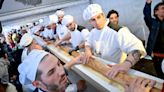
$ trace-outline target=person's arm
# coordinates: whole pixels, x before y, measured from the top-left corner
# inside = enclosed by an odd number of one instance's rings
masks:
[[[141,51],[137,50],[134,50],[130,52],[127,57],[125,61],[125,62],[129,62],[131,65],[132,66],[136,64],[140,59],[140,58],[142,55]]]
[[[127,57],[125,61],[123,63],[114,65],[113,67],[112,65],[112,68],[110,72],[108,74],[110,78],[114,78],[118,73],[118,72],[122,72],[127,73],[129,69],[133,66],[140,60],[141,54],[139,50],[135,50],[131,52],[130,52]]]
[[[59,37],[57,33],[56,34],[56,41],[60,40],[59,39]]]
[[[121,28],[118,33],[118,42],[120,49],[128,55],[126,59],[123,63],[119,64],[117,64],[113,66],[112,67],[111,71],[109,71],[108,75],[110,78],[114,78],[118,73],[118,72],[122,72],[127,73],[130,68],[137,63],[140,59],[141,58],[145,56],[146,54],[145,48],[144,47],[141,41],[132,34],[128,29],[129,28],[123,27],[125,28]]]
[[[72,39],[71,38],[71,34],[72,33],[68,32],[67,33],[61,40],[62,42],[65,41]]]
[[[65,69],[69,70],[70,68],[71,70],[71,67],[77,64],[85,64],[86,62],[86,56],[81,54],[81,55],[78,56],[74,58],[69,62],[64,65]]]
[[[144,15],[144,18],[145,22],[149,29],[150,30],[152,23],[151,9],[151,4],[152,0],[146,0],[146,3],[143,11]]]
[[[55,44],[55,46],[58,46],[61,42],[66,41],[71,39],[71,33],[69,31],[62,39],[58,40]]]
[[[85,47],[85,42],[80,43],[77,47],[76,45],[76,47],[69,50],[69,54],[72,55],[72,52],[79,50],[80,50],[80,49]]]
[[[72,60],[64,65],[65,69],[70,70],[72,66],[76,64],[76,63],[75,59],[72,59]]]
[[[89,62],[89,60],[92,56],[92,52],[90,47],[89,46],[85,46],[85,54],[87,57],[87,62]]]
[[[132,60],[134,64],[138,61],[139,61],[139,59],[144,57],[146,54],[145,48],[144,48],[143,44],[140,39],[139,39],[134,35],[133,35],[127,27],[124,27],[120,29],[118,33],[118,43],[120,47],[120,48],[123,52],[127,53],[128,56],[127,59],[131,59],[131,57],[133,57]],[[136,58],[133,56],[138,55],[138,57]],[[136,60],[133,60],[134,59]]]
[[[93,43],[94,45],[94,38],[93,40],[94,32],[93,34],[94,30],[91,30],[91,31],[88,36],[85,42],[85,54],[87,58],[87,64],[91,58],[92,59],[93,59],[92,54],[92,48],[94,48]]]
[[[86,47],[85,46],[85,41],[82,42],[78,45],[79,49],[82,48]]]

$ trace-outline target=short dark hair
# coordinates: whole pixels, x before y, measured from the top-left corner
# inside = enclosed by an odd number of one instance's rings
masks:
[[[118,17],[119,17],[119,13],[115,10],[110,10],[107,15],[107,19],[108,18],[112,15],[110,14],[114,14],[114,12],[117,16]]]
[[[154,17],[158,17],[157,16],[155,13],[158,9],[160,6],[164,5],[164,2],[161,2],[157,4],[154,8]]]

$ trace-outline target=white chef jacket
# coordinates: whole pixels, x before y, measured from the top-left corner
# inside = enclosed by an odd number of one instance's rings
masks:
[[[71,33],[71,40],[70,41],[73,47],[76,47],[77,46],[84,41],[83,36],[82,38],[81,32],[80,32],[77,30],[74,31],[69,33]]]
[[[81,30],[81,33],[77,28],[77,24],[74,31],[70,31],[71,35],[71,40],[70,41],[73,47],[75,47],[82,43],[82,42],[86,41],[89,36],[89,31],[86,29]]]
[[[22,63],[25,58],[26,58],[28,54],[27,55],[28,48],[24,48],[21,56],[21,61]]]
[[[22,85],[23,88],[23,92],[30,92],[34,91],[36,87],[35,87],[31,84],[27,84],[29,85]],[[21,61],[22,63],[25,59],[26,57],[27,59],[28,53],[28,48],[24,48],[24,49],[21,56]]]
[[[32,35],[36,33],[38,30],[38,26],[33,26],[30,30],[30,34]]]
[[[48,39],[53,39],[54,37],[54,32],[51,28],[51,30],[47,29],[45,30],[44,30],[42,34],[44,38],[45,37],[46,39],[50,38]]]
[[[83,29],[81,32],[82,35],[85,41],[87,41],[89,37],[90,33],[88,29]]]
[[[123,52],[127,53],[127,54],[134,50],[139,50],[143,52],[142,55],[143,56],[147,55],[146,54],[146,52],[143,45],[141,41],[132,34],[127,27],[125,27],[121,28],[118,32],[108,27],[107,24],[109,23],[107,20],[106,26],[101,30],[99,30],[95,28],[91,30],[89,37],[85,45],[90,46],[94,52],[96,49],[96,43],[98,42],[100,43],[99,50],[101,54],[101,58],[118,63],[120,62],[121,56]]]
[[[58,34],[59,39],[62,39],[69,31],[66,26],[59,24],[58,23],[56,30],[57,36]]]

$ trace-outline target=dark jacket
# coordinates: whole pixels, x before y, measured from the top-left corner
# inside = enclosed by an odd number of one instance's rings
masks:
[[[146,47],[147,54],[151,56],[152,51],[153,52],[157,37],[160,30],[159,31],[160,27],[160,20],[157,18],[152,18],[151,13],[151,4],[147,4],[146,2],[144,9],[143,14],[144,12],[144,19],[146,24],[150,31],[150,33],[148,38],[147,49]],[[162,29],[163,29],[164,29],[164,21],[162,21]],[[164,31],[164,30],[163,30],[161,31]]]

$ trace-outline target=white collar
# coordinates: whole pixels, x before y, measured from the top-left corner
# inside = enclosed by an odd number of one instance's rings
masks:
[[[106,22],[104,28],[106,25],[107,27],[109,23],[109,19],[106,19]]]
[[[75,25],[75,30],[73,31],[77,30],[78,25],[76,23]]]

